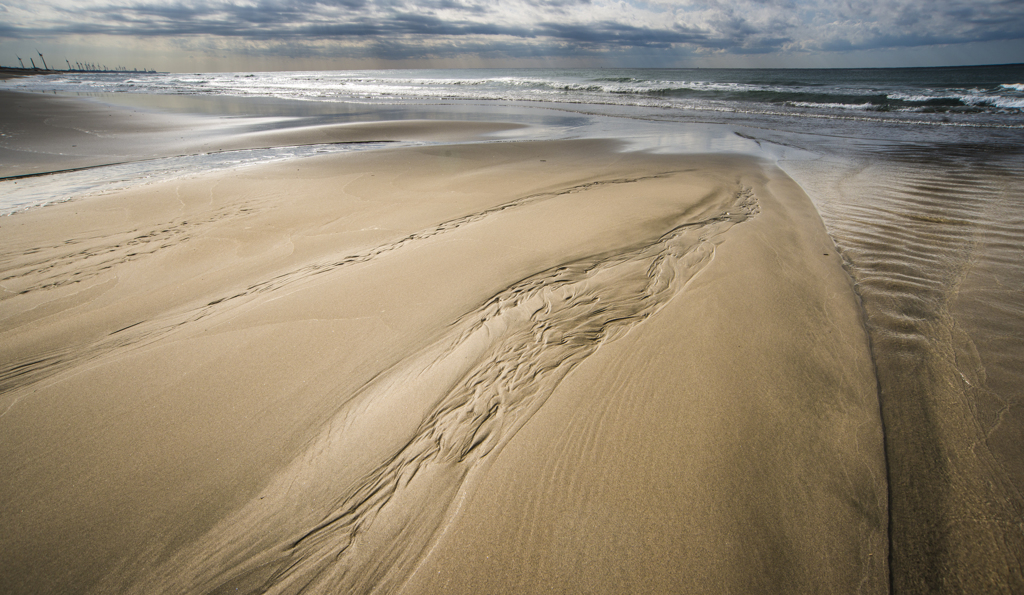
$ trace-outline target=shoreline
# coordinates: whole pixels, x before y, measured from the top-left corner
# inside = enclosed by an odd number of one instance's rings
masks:
[[[869,593],[888,589],[884,455],[867,337],[853,288],[811,202],[775,165],[744,155],[666,155],[621,151],[618,142],[582,139],[434,145],[314,157],[160,182],[33,210],[0,220],[3,271],[0,432],[4,433],[1,544],[7,591],[176,592],[236,587],[257,590],[309,581],[318,589],[389,589],[406,593],[506,591],[587,585],[601,592],[668,589],[810,591],[861,585]],[[323,127],[220,138],[223,143],[348,136],[453,139],[508,129],[505,124],[414,121]]]
[[[65,95],[50,95],[0,89],[0,124],[7,132],[7,139],[0,141],[0,179],[15,179],[20,176],[43,175],[156,159],[239,150],[320,144],[410,141],[446,142],[483,139],[485,135],[522,128],[523,124],[485,121],[477,122],[442,118],[439,126],[436,113],[429,120],[418,116],[416,110],[401,110],[396,108],[370,109],[365,106],[341,106],[322,115],[313,105],[307,111],[284,117],[263,115],[248,99],[236,100],[236,109],[246,110],[236,114],[219,98],[204,109],[205,98],[176,98],[184,109],[177,112],[165,109],[161,96],[138,96],[129,106]],[[55,170],[55,163],[65,166]]]

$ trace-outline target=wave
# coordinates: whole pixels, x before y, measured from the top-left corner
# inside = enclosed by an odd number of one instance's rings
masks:
[[[858,104],[836,103],[824,103],[802,102],[787,102],[787,104],[795,107],[818,108],[840,109],[843,110],[869,110],[875,108],[875,104],[868,102]]]
[[[930,69],[908,69],[909,83],[898,73],[856,71],[859,78],[842,71],[696,71],[608,70],[504,70],[358,71],[186,74],[106,74],[66,73],[8,81],[7,88],[49,92],[98,93],[149,93],[179,95],[221,95],[321,101],[497,101],[630,106],[643,108],[788,116],[838,117],[852,112],[889,121],[1006,127],[1024,126],[1024,84],[949,78],[944,82],[922,78]]]

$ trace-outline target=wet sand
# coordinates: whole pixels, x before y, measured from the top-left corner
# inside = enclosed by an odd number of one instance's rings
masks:
[[[293,108],[291,116],[269,115],[259,117],[260,112],[276,113],[282,109],[278,105],[262,106],[250,99],[239,99],[234,103],[198,98],[131,97],[122,105],[73,97],[5,91],[0,86],[0,131],[0,178],[12,178],[168,157],[244,149],[331,143],[363,143],[381,141],[433,141],[471,140],[483,134],[518,128],[518,124],[496,122],[436,121],[436,113],[430,122],[401,115],[365,122],[374,112],[407,111],[396,108],[389,110],[356,109],[326,111],[334,116],[324,125],[309,125],[315,118]],[[345,123],[337,123],[338,111],[352,113]],[[316,105],[308,108],[309,114],[317,114]],[[171,112],[164,103],[182,110]]]
[[[893,593],[1024,593],[1024,305],[1024,219],[1019,201],[1024,194],[1024,166],[1019,147],[991,144],[869,146],[827,166],[786,165],[813,197],[852,274],[865,309],[879,384],[889,466]]]
[[[317,157],[164,182],[33,210],[0,219],[0,477],[0,563],[4,592],[397,592],[885,592],[889,588],[886,469],[875,376],[860,305],[818,214],[803,191],[774,165],[748,156],[626,154],[612,141],[550,141],[439,145]],[[470,139],[506,124],[414,122],[304,129],[259,135],[259,142],[321,142],[324,137]],[[234,131],[216,137],[223,146],[251,141]]]

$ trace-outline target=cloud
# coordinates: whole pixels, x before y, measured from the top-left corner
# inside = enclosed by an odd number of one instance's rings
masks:
[[[206,40],[213,45],[256,44],[270,52],[275,47],[318,54],[328,46],[337,55],[364,56],[376,50],[386,60],[475,52],[510,56],[563,55],[597,55],[618,52],[656,51],[711,55],[752,55],[778,53],[841,52],[1024,39],[1024,3],[1017,0],[515,0],[226,0],[207,2],[190,0],[39,0],[28,11],[5,3],[0,40],[93,36]]]

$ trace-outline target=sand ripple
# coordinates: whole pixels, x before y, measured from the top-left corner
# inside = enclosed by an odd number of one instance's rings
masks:
[[[1020,298],[1024,283],[1024,220],[1021,216],[1020,158],[996,146],[903,146],[867,148],[834,173],[800,180],[815,194],[824,221],[849,265],[865,308],[878,375],[890,470],[893,587],[900,592],[998,590],[1024,587],[1024,532],[1020,523],[1024,510],[1024,455],[1019,438],[1024,427],[1021,388],[1024,384],[1024,305]]]

